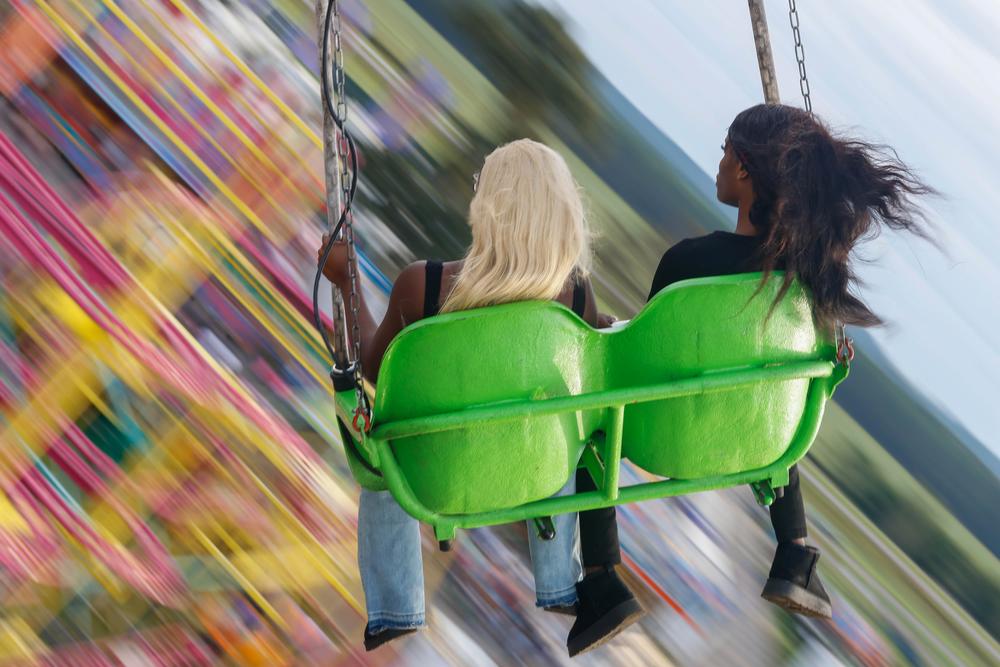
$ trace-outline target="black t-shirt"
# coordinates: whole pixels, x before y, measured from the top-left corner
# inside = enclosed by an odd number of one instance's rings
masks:
[[[693,278],[762,271],[759,253],[762,237],[741,235],[729,232],[717,231],[705,236],[680,241],[665,252],[655,273],[648,299],[652,299],[663,288],[677,281]]]

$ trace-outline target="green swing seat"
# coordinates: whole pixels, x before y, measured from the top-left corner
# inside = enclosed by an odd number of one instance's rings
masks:
[[[350,466],[359,483],[370,489],[389,489],[409,514],[434,526],[439,540],[451,539],[457,527],[470,528],[751,483],[763,504],[772,502],[775,489],[788,483],[788,468],[803,457],[816,435],[826,401],[848,370],[836,363],[835,345],[816,330],[806,292],[796,283],[771,311],[781,283],[779,272],[762,285],[760,273],[685,280],[663,290],[630,323],[611,331],[595,331],[564,306],[549,302],[524,302],[446,314],[415,322],[396,337],[384,356],[373,405],[374,423],[370,433],[361,436],[344,427],[354,409],[354,392],[338,393],[338,405]],[[579,465],[587,467],[599,490],[555,497]],[[663,480],[618,487],[621,457]]]

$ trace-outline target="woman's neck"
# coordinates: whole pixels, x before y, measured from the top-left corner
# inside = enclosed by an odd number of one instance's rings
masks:
[[[752,204],[752,200],[740,200],[738,207],[738,216],[736,229],[734,231],[735,234],[749,236],[755,236],[759,233],[751,221],[750,216],[750,208]]]

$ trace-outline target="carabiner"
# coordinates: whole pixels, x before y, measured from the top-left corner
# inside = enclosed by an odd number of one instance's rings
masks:
[[[855,356],[855,350],[853,344],[853,339],[849,338],[845,336],[842,340],[837,351],[837,360],[840,364],[849,365]]]
[[[367,434],[371,429],[371,410],[360,406],[356,408],[352,422],[352,426],[354,430],[360,433],[362,432]],[[359,425],[359,418],[363,418],[364,424],[363,432]]]

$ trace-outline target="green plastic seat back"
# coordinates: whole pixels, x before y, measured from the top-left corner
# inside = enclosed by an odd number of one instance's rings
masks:
[[[603,341],[571,311],[555,303],[523,302],[435,316],[412,324],[395,339],[386,352],[379,375],[374,406],[377,424],[456,411],[492,402],[571,395],[597,389],[603,360],[591,350]],[[529,417],[453,431],[396,439],[391,444],[400,467],[416,497],[432,511],[449,514],[478,512],[510,507],[551,496],[565,484],[576,466],[586,440],[596,426],[597,413],[576,413],[562,416]]]
[[[768,312],[781,284],[781,275],[774,275],[755,297],[760,284],[760,273],[687,280],[673,284],[657,295],[624,329],[611,335],[608,365],[610,383],[615,386],[657,383],[735,368],[757,367],[777,362],[833,358],[833,349],[818,336],[807,295],[796,282],[768,319]],[[755,469],[775,462],[788,448],[802,419],[810,379],[759,383],[748,387],[628,406],[624,412],[623,455],[650,473],[670,478],[695,479]]]

